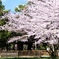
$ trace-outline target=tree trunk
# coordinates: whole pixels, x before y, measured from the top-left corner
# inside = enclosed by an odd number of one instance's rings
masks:
[[[57,58],[56,53],[56,51],[52,51],[50,55],[51,56],[50,59],[56,59]]]

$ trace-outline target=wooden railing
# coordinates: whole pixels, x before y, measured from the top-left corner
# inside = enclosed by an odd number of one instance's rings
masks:
[[[17,57],[26,56],[24,57],[28,56],[31,57],[29,56],[38,57],[49,57],[49,53],[45,50],[19,50],[21,51],[14,50],[16,51],[12,50],[8,50],[10,51],[0,51],[0,57]]]
[[[30,50],[23,50],[25,51],[21,51],[17,52],[20,54],[17,55],[22,56],[23,54],[23,56],[27,55],[25,56],[39,56],[40,58],[40,51],[36,50],[28,51]]]

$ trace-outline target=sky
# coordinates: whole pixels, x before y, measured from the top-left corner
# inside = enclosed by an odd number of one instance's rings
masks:
[[[5,9],[8,10],[12,10],[10,11],[14,12],[15,7],[21,4],[26,4],[27,2],[27,0],[2,0],[3,5],[5,5]]]

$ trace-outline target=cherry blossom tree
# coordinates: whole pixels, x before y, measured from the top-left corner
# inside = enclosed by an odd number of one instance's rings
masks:
[[[0,25],[0,30],[5,30],[17,32],[24,34],[25,32],[27,36],[28,34],[28,38],[29,37],[33,35],[35,35],[35,37],[33,38],[38,39],[35,43],[36,44],[40,44],[41,42],[46,43],[48,43],[50,45],[50,49],[52,46],[52,50],[51,50],[53,54],[55,50],[54,48],[54,45],[59,45],[58,41],[59,43],[59,6],[58,2],[59,2],[58,0],[27,0],[30,2],[26,5],[26,9],[25,9],[19,14],[20,13],[13,14],[15,13],[9,13],[6,15],[2,16],[2,18],[8,18],[9,21],[8,22],[7,21],[5,25],[1,26]]]

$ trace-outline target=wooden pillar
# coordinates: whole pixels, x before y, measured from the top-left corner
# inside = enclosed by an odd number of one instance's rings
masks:
[[[32,42],[28,42],[28,50],[31,50],[32,46]]]
[[[23,50],[23,42],[19,41],[18,43],[17,41],[17,49],[19,50]]]
[[[15,50],[15,43],[13,43],[13,50]]]
[[[6,44],[6,49],[8,52],[8,44]]]
[[[8,44],[8,50],[10,50],[10,44]]]

